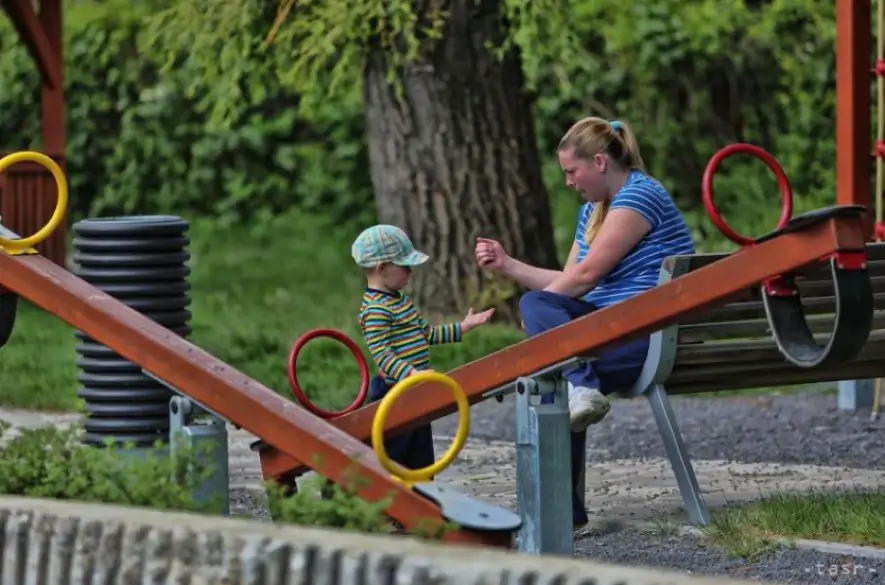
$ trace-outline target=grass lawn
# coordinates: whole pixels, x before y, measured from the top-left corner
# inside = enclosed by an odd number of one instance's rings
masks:
[[[243,227],[224,228],[206,221],[193,221],[190,236],[193,331],[191,341],[278,392],[291,397],[286,371],[287,356],[295,339],[312,328],[340,328],[359,342],[367,359],[369,355],[359,335],[356,318],[364,281],[362,275],[353,267],[349,252],[352,235],[314,218],[291,216],[278,217],[270,227],[251,231]],[[22,301],[13,336],[0,353],[0,405],[49,410],[73,410],[79,408],[74,330],[59,319]],[[306,346],[299,358],[299,381],[310,397],[325,408],[341,408],[352,402],[359,385],[358,369],[348,350],[333,340],[317,339]],[[509,327],[491,326],[470,333],[463,344],[432,348],[435,366],[443,372],[524,338],[521,332]]]
[[[341,329],[358,341],[368,359],[355,318],[364,281],[352,264],[349,248],[353,235],[317,218],[291,215],[277,217],[270,226],[251,230],[247,227],[222,227],[210,221],[193,221],[190,236],[193,330],[191,341],[283,395],[290,396],[285,364],[291,347],[297,336],[317,327]],[[80,404],[77,394],[76,342],[72,328],[56,318],[22,301],[14,333],[7,345],[0,350],[0,405],[48,410],[76,410]],[[359,386],[358,370],[348,351],[334,341],[319,339],[306,346],[299,359],[299,380],[311,398],[326,408],[342,408],[351,402]],[[523,339],[523,333],[510,327],[491,326],[472,332],[462,344],[432,348],[435,369],[446,371]],[[723,395],[770,394],[772,389],[752,389]],[[801,387],[775,390],[779,392],[801,391]],[[571,237],[563,232],[558,239]]]
[[[752,559],[762,556],[776,545],[774,538],[795,538],[833,541],[870,546],[885,547],[885,491],[861,490],[821,490],[804,494],[778,494],[747,506],[717,511],[707,532],[712,542],[724,547],[734,556]]]

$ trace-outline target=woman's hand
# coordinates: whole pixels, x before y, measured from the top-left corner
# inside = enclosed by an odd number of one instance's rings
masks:
[[[482,269],[497,273],[501,272],[505,269],[511,258],[506,252],[501,244],[496,240],[485,238],[477,238],[475,250],[475,255],[477,263]]]

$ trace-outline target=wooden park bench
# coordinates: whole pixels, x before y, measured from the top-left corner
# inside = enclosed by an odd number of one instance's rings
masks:
[[[744,291],[725,304],[700,312],[652,335],[649,353],[642,373],[633,388],[622,393],[622,397],[645,396],[649,402],[682,495],[685,509],[690,523],[706,525],[710,519],[668,396],[742,389],[885,377],[885,243],[868,244],[867,267],[874,295],[873,327],[864,347],[854,359],[834,365],[805,368],[790,363],[779,350],[773,336],[762,300],[760,288]],[[809,328],[817,340],[825,341],[833,330],[836,303],[834,282],[826,265],[818,264],[796,278]],[[666,282],[724,258],[728,254],[699,254],[669,258],[664,262],[659,283]]]

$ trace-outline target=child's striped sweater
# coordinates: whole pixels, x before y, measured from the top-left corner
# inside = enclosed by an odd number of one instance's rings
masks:
[[[413,370],[430,370],[430,345],[461,342],[462,331],[459,323],[431,326],[418,313],[410,297],[402,293],[386,292],[369,288],[364,291],[359,314],[359,321],[367,346],[385,381],[392,384],[402,379]]]

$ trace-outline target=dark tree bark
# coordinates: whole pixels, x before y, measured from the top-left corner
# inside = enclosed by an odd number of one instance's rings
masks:
[[[479,235],[498,239],[512,256],[537,266],[558,268],[547,193],[542,181],[529,95],[525,91],[520,55],[515,49],[499,59],[485,48],[488,41],[498,47],[507,31],[498,0],[446,0],[441,9],[449,11],[444,34],[420,62],[398,72],[402,87],[401,100],[387,80],[388,55],[376,50],[367,60],[364,79],[368,142],[372,178],[380,221],[400,226],[409,233],[416,245],[431,256],[431,261],[412,276],[412,293],[423,311],[436,316],[463,313],[471,303],[477,311],[488,306],[489,282],[473,261],[475,240]],[[513,286],[508,294],[493,294],[499,313],[512,319],[519,291]],[[415,9],[423,9],[427,2],[414,0]],[[483,301],[477,291],[485,289],[484,307],[475,304]]]

